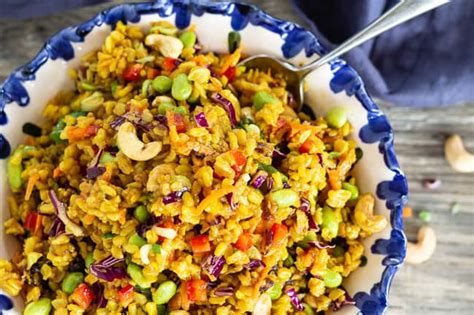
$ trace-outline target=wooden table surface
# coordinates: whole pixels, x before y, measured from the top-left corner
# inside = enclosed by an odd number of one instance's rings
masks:
[[[473,235],[474,207],[474,175],[454,173],[444,160],[443,145],[446,134],[457,133],[464,137],[466,146],[474,152],[474,104],[459,105],[438,109],[416,109],[392,106],[378,102],[388,117],[395,131],[395,144],[398,158],[402,168],[408,177],[410,190],[409,203],[414,210],[427,210],[432,212],[431,226],[435,229],[438,237],[438,246],[432,259],[420,266],[405,265],[397,274],[391,289],[389,314],[474,314],[474,239]],[[0,21],[0,81],[4,80],[11,70],[31,59],[50,35],[65,27],[85,20],[111,4],[106,4],[66,12],[52,16],[19,21]],[[251,0],[250,2],[257,4],[272,15],[306,26],[303,20],[298,17],[287,0]],[[413,241],[421,222],[413,217],[406,222],[407,237]],[[440,178],[443,185],[434,192],[422,187],[421,182],[425,178]],[[449,208],[455,201],[461,205],[459,213],[452,215]]]

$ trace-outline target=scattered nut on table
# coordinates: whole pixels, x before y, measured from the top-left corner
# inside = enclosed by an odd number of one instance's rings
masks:
[[[407,252],[405,262],[412,264],[419,264],[424,262],[428,260],[433,254],[435,250],[437,241],[435,232],[431,227],[427,226],[423,226],[418,232],[418,239],[417,243],[408,242],[407,247]]]
[[[469,173],[470,172],[474,172],[474,154],[468,152],[465,148],[462,140],[460,136],[455,134],[450,136],[445,143],[445,157],[448,162],[453,169],[459,172]]]

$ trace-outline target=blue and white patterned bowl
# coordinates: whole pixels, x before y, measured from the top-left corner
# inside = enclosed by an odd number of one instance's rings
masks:
[[[0,222],[4,222],[9,216],[5,200],[8,193],[5,172],[5,161],[12,149],[25,138],[20,129],[26,122],[37,122],[41,120],[41,112],[47,101],[62,89],[72,89],[73,83],[67,74],[67,68],[78,66],[81,56],[100,47],[112,26],[121,21],[146,27],[152,20],[165,19],[184,29],[192,24],[196,26],[196,32],[205,50],[227,52],[227,34],[233,30],[240,32],[245,53],[250,55],[264,53],[287,59],[296,64],[308,63],[326,51],[313,34],[294,24],[274,18],[252,5],[225,2],[219,3],[191,3],[185,0],[160,0],[154,3],[127,4],[116,6],[77,26],[66,28],[50,38],[44,47],[32,61],[13,72],[4,83],[0,90]],[[400,169],[394,153],[392,129],[386,118],[365,91],[362,80],[358,74],[342,60],[335,60],[330,64],[319,69],[307,77],[308,89],[304,99],[317,115],[323,115],[332,106],[344,106],[349,112],[348,117],[354,129],[352,136],[365,153],[355,168],[355,175],[363,193],[370,192],[376,196],[376,212],[386,217],[390,223],[385,230],[364,241],[367,264],[353,273],[343,284],[356,302],[356,306],[347,306],[338,313],[347,314],[382,314],[386,309],[388,292],[393,277],[403,261],[406,250],[406,239],[403,232],[402,211],[408,190],[405,176]],[[3,223],[0,227],[0,258],[10,258],[18,245],[11,237],[4,235]],[[23,308],[20,299],[11,299],[0,291],[0,314],[18,313]]]

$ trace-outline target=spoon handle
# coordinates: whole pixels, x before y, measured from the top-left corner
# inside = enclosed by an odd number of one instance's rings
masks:
[[[353,48],[358,46],[365,42],[390,29],[408,20],[449,2],[451,0],[402,0],[392,8],[370,24],[365,28],[350,38],[330,52],[309,64],[305,65],[299,71],[304,75],[318,68],[335,58],[344,54]]]

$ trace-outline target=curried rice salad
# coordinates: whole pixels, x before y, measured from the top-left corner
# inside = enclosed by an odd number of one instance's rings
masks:
[[[382,230],[387,224],[386,218],[374,214],[374,196],[360,193],[351,171],[361,154],[354,141],[346,139],[352,130],[342,108],[334,108],[324,117],[311,118],[308,114],[294,112],[292,95],[285,89],[285,79],[279,74],[236,67],[242,56],[239,33],[229,33],[229,54],[202,53],[193,28],[183,31],[164,21],[152,22],[148,31],[118,23],[100,49],[84,56],[80,67],[69,71],[76,84],[75,91],[62,93],[48,103],[43,112],[44,122],[40,127],[29,124],[24,128],[30,135],[12,154],[7,163],[7,175],[12,192],[8,199],[11,216],[5,223],[6,233],[18,237],[23,247],[10,261],[0,260],[0,288],[12,296],[21,295],[26,303],[24,314],[229,314],[307,314],[338,309],[353,302],[341,284],[344,278],[364,264],[362,239]]]

